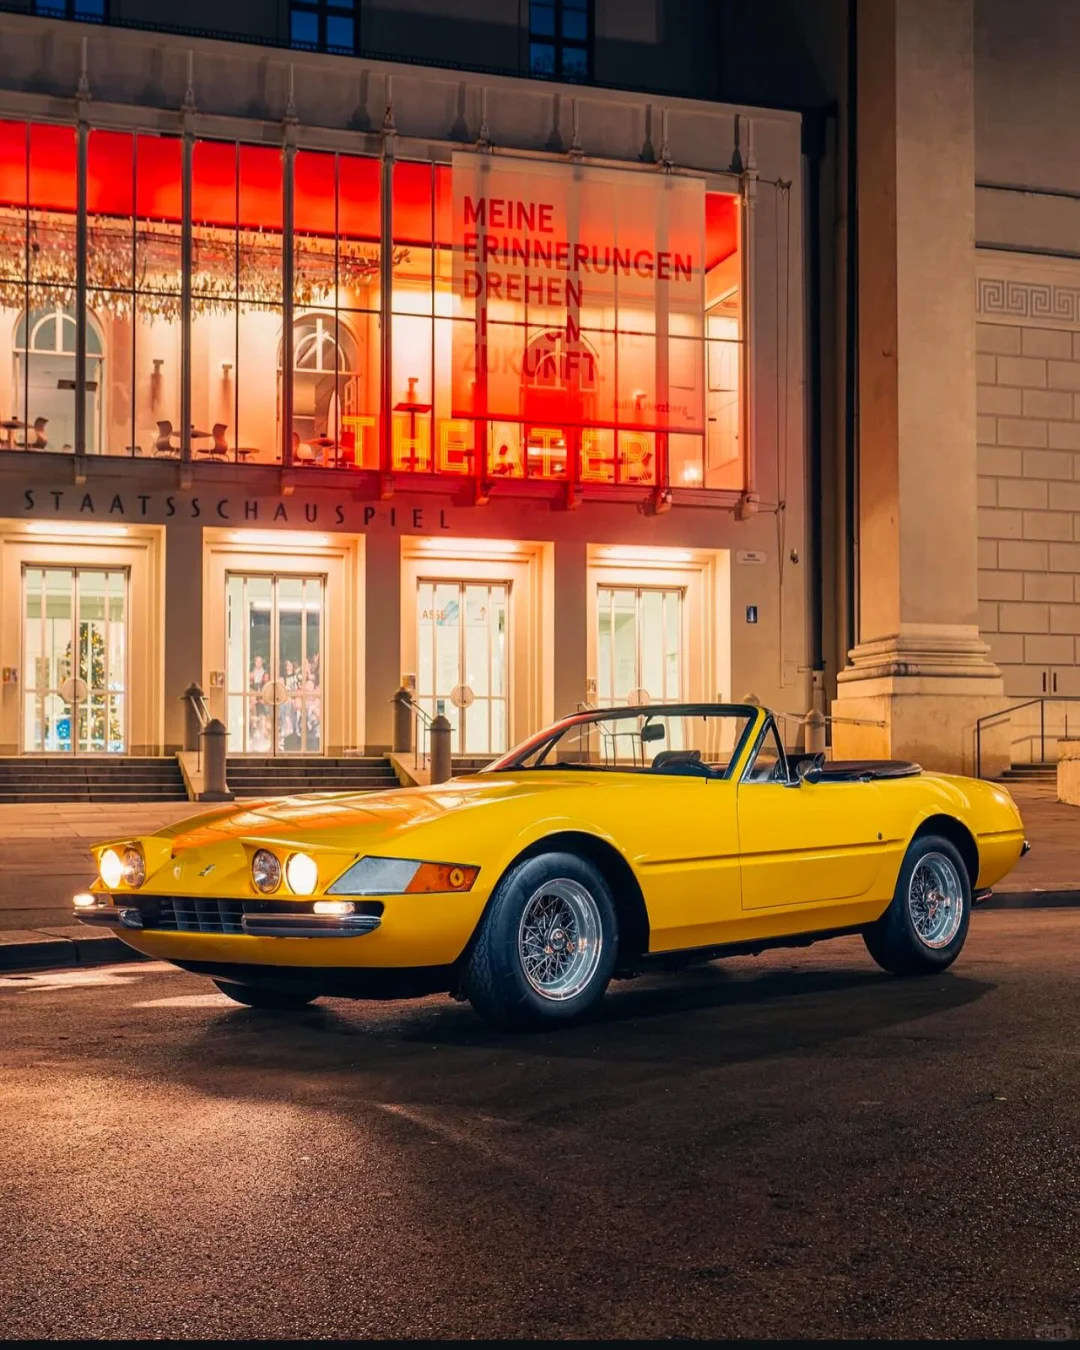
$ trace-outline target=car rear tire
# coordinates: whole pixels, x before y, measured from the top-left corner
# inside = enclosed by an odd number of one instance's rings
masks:
[[[530,858],[513,866],[499,882],[466,957],[460,990],[481,1016],[498,1027],[510,1029],[551,1027],[583,1018],[601,999],[614,971],[619,931],[614,903],[606,880],[595,866],[576,854],[551,852]]]
[[[277,987],[254,985],[214,980],[216,987],[229,998],[236,1002],[252,1008],[283,1011],[300,1009],[314,1001],[319,995],[314,993]]]
[[[899,976],[939,972],[950,966],[959,954],[966,940],[972,904],[972,883],[959,850],[942,836],[927,835],[916,838],[910,845],[900,870],[893,899],[882,917],[863,931],[864,941],[871,956],[884,969]]]

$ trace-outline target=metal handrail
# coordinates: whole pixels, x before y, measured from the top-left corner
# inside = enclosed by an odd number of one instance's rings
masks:
[[[1080,702],[1080,696],[1060,695],[1038,696],[1021,701],[978,718],[975,725],[975,761],[976,777],[982,777],[982,734],[984,728],[999,723],[1000,719],[1011,717],[1013,713],[1035,706],[1039,706],[1039,724],[1040,762],[1045,762],[1046,746],[1046,704]],[[1066,714],[1065,719],[1065,734],[1068,735],[1068,718]]]
[[[211,716],[205,694],[200,690],[197,695],[188,695],[190,701],[197,715],[201,728],[205,728],[211,719]]]
[[[413,739],[414,767],[421,768],[426,766],[430,752],[429,748],[431,727],[434,720],[416,700],[410,691],[403,689],[394,696],[399,699],[401,692],[405,694],[405,702],[413,714]]]

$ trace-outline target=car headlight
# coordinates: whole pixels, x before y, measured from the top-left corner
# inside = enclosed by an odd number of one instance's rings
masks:
[[[318,881],[318,868],[314,859],[308,854],[298,852],[290,855],[285,866],[285,877],[291,891],[298,895],[310,895],[315,891]]]
[[[145,861],[140,851],[132,846],[124,850],[121,858],[123,882],[131,888],[139,888],[145,880],[146,874],[146,868]]]
[[[359,895],[365,896],[467,891],[471,888],[479,871],[479,867],[369,856],[359,859],[327,888],[327,894]]]
[[[117,888],[122,882],[124,878],[124,866],[120,856],[114,849],[106,849],[101,855],[99,861],[99,874],[104,885],[111,890]]]
[[[252,880],[256,889],[264,893],[271,893],[279,888],[282,877],[282,864],[274,853],[266,849],[259,849],[253,855],[251,867]]]

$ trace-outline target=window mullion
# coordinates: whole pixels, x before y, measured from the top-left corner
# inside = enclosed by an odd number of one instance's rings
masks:
[[[89,126],[85,117],[80,115],[77,128],[76,270],[75,321],[75,406],[74,433],[76,466],[84,462],[87,438],[85,389],[86,381],[87,295],[87,256],[88,242],[87,219],[88,198],[87,191]],[[24,420],[29,421],[29,410]],[[29,443],[29,431],[25,438]]]

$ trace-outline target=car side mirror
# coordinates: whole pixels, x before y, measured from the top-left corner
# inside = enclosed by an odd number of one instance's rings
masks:
[[[822,777],[822,770],[819,766],[815,766],[808,769],[802,776],[802,781],[811,784],[816,784],[820,782]]]

